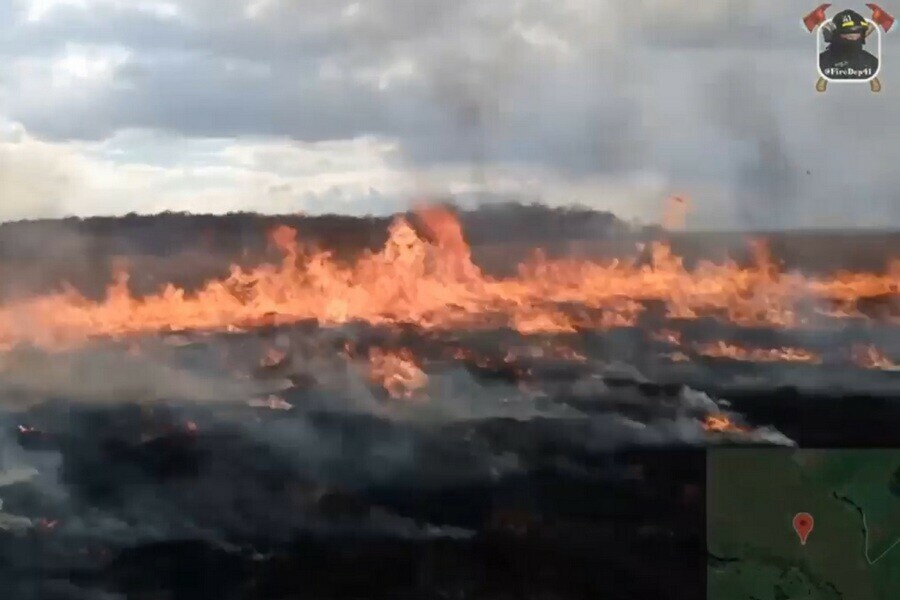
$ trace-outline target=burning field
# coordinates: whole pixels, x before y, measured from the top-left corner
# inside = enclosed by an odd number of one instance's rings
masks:
[[[510,250],[501,269],[483,265],[453,212],[434,208],[392,220],[384,245],[351,256],[311,247],[290,226],[271,227],[269,241],[279,260],[240,266],[190,289],[169,283],[138,295],[124,266],[99,299],[66,284],[53,292],[11,295],[0,307],[0,420],[0,586],[14,598],[694,598],[704,596],[704,448],[720,444],[885,445],[896,443],[900,376],[900,257],[880,256],[881,267],[863,271],[787,268],[762,239],[749,244],[750,260],[684,260],[663,237],[645,241],[629,255],[598,257],[551,256],[537,248],[520,257]],[[655,564],[654,577],[646,577],[647,560]]]

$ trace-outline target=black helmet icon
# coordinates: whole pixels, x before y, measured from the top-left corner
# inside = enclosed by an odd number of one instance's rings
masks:
[[[832,18],[833,32],[839,35],[845,33],[861,33],[866,31],[870,25],[863,16],[856,12],[850,9],[839,12]]]

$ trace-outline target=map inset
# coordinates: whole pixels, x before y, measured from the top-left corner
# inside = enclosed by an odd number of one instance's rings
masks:
[[[708,453],[708,596],[709,600],[895,600],[900,598],[900,450],[828,450],[722,449]]]

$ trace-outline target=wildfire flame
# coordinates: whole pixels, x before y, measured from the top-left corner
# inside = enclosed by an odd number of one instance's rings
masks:
[[[735,360],[753,362],[798,362],[818,364],[821,360],[819,356],[805,349],[788,347],[774,348],[747,348],[720,341],[713,343],[699,346],[696,351],[703,356],[719,358],[729,358]]]
[[[675,346],[681,345],[682,336],[681,332],[673,330],[664,329],[651,334],[652,339]]]
[[[889,358],[880,350],[874,346],[870,345],[855,345],[851,351],[852,358],[855,364],[864,368],[871,369],[891,370],[900,369],[900,365]]]
[[[734,424],[728,416],[723,414],[709,414],[703,423],[704,429],[710,432],[722,433],[729,432],[737,433],[749,431],[748,429]]]
[[[307,251],[298,244],[295,230],[281,226],[271,232],[270,240],[284,254],[280,264],[265,264],[249,270],[232,265],[229,277],[210,281],[192,294],[169,283],[158,294],[137,298],[129,292],[127,271],[117,271],[103,301],[91,301],[70,286],[57,293],[25,299],[0,306],[0,349],[26,343],[53,350],[75,346],[91,339],[170,331],[242,331],[255,326],[287,324],[311,318],[326,326],[358,320],[376,324],[411,323],[424,328],[485,327],[512,327],[523,333],[554,333],[635,325],[647,301],[663,302],[669,316],[689,319],[710,314],[742,326],[804,326],[820,316],[802,309],[812,299],[837,308],[829,309],[833,316],[858,316],[855,306],[860,298],[897,294],[900,262],[888,274],[842,273],[818,279],[779,271],[761,245],[758,249],[756,265],[744,268],[730,261],[723,264],[702,263],[689,271],[666,244],[656,243],[651,247],[651,265],[616,261],[607,263],[578,259],[549,260],[539,252],[520,265],[516,277],[490,278],[474,264],[457,218],[444,209],[429,209],[420,215],[429,235],[421,237],[405,218],[395,219],[384,247],[376,252],[368,252],[351,265],[342,265],[326,251]],[[578,312],[563,308],[578,304]]]
[[[260,358],[259,365],[262,368],[272,368],[280,365],[287,359],[287,352],[277,348],[271,347],[266,350],[264,355]]]
[[[411,351],[405,348],[395,352],[383,350],[379,348],[371,348],[369,355],[369,378],[372,383],[385,389],[392,398],[412,398],[428,384],[428,376],[418,365]]]

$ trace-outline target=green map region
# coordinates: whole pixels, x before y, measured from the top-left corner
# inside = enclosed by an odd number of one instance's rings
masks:
[[[724,448],[709,451],[707,463],[708,600],[900,600],[900,450],[821,450]],[[813,526],[804,545],[792,524],[799,513],[807,513],[813,517]]]

